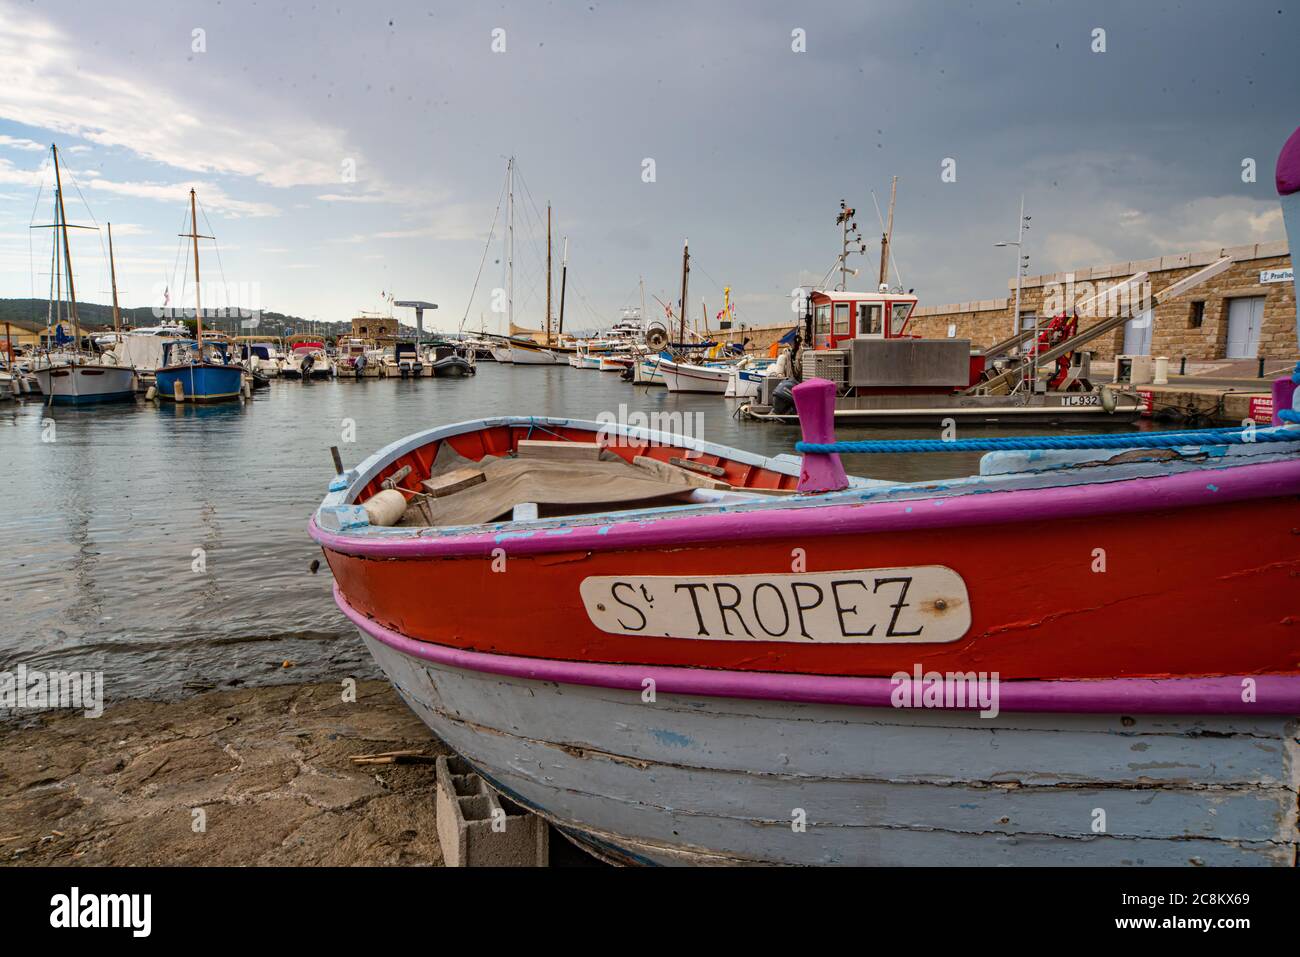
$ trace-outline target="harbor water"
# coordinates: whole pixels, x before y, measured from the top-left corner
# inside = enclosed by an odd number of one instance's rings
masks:
[[[305,530],[333,472],[329,447],[338,446],[348,467],[399,437],[442,424],[506,414],[622,419],[768,455],[792,452],[798,428],[739,420],[735,400],[628,385],[616,375],[561,366],[515,368],[486,362],[468,379],[276,381],[247,401],[200,407],[144,401],[74,410],[30,400],[0,407],[0,672],[17,667],[103,671],[106,698],[178,696],[209,688],[378,674],[356,635],[334,606],[328,567]],[[978,466],[979,453],[845,457],[851,474],[907,481],[972,473]],[[934,430],[840,429],[840,438],[937,438]],[[1043,429],[963,430],[959,437],[1036,433]]]

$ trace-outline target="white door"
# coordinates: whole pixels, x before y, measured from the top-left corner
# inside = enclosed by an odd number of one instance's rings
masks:
[[[1226,358],[1255,358],[1258,354],[1260,331],[1263,315],[1264,297],[1249,297],[1229,299],[1228,328],[1226,350]]]
[[[1152,311],[1148,309],[1128,321],[1125,325],[1123,355],[1150,355],[1153,327],[1153,320]]]

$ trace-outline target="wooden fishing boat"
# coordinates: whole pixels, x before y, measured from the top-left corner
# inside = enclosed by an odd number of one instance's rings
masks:
[[[804,455],[766,458],[695,439],[608,423],[532,417],[498,418],[428,430],[393,443],[336,478],[308,526],[334,573],[336,602],[411,708],[487,780],[605,859],[633,863],[1235,865],[1294,865],[1300,844],[1297,768],[1300,752],[1300,411],[1295,410],[1300,370],[1275,384],[1273,428],[922,442],[833,442],[834,385],[822,379],[797,386]],[[975,476],[906,484],[847,477],[838,455],[898,451],[986,451]],[[1300,135],[1295,138],[1293,183],[1300,189]]]
[[[1292,585],[1300,569],[1300,458],[1280,444],[1187,446],[1170,455],[996,452],[971,479],[910,485],[854,480],[839,492],[799,495],[800,461],[763,458],[684,438],[559,419],[517,418],[438,428],[390,445],[339,481],[311,522],[336,579],[336,599],[413,709],[491,781],[611,858],[661,862],[941,862],[959,848],[1001,862],[1145,862],[1281,863],[1296,853],[1295,721],[1300,709],[1300,599]],[[896,675],[991,675],[1001,683],[997,717],[891,708]],[[467,467],[490,473],[478,486],[436,499],[431,520],[409,513],[399,527],[369,525],[366,506],[393,475],[402,498]],[[602,459],[565,464],[551,481],[489,472],[503,463],[527,463],[538,437],[586,456],[599,438]],[[1096,839],[1071,783],[1086,785],[1088,807],[1113,800],[1142,818],[1113,839]],[[1014,547],[989,558],[989,543],[1004,537],[1081,543],[1064,555]],[[810,841],[789,836],[791,812],[813,806]],[[628,509],[573,500],[601,498],[600,482]],[[1232,829],[1215,816],[1221,796],[1232,803]],[[1168,820],[1138,810],[1153,799],[1170,811]],[[647,679],[659,690],[655,705],[639,702]],[[464,600],[500,593],[509,601]]]

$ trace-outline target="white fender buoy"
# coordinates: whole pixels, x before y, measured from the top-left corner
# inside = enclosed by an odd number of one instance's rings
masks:
[[[406,509],[406,499],[403,493],[396,489],[387,489],[378,493],[361,504],[364,509],[371,524],[377,526],[393,526],[400,520]]]
[[[183,381],[178,377],[174,382],[173,393],[175,401],[180,402],[184,401],[185,395]]]
[[[146,391],[146,399],[150,401],[156,399],[158,392],[156,385],[151,384]]]
[[[1117,408],[1117,399],[1114,391],[1106,385],[1102,385],[1100,392],[1101,403],[1104,410],[1108,413],[1114,413]]]

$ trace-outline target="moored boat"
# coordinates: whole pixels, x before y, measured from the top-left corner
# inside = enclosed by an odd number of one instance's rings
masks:
[[[196,191],[190,189],[190,234],[183,234],[191,239],[193,246],[196,331],[195,341],[175,340],[165,342],[162,364],[155,371],[154,378],[158,396],[167,401],[205,403],[236,400],[243,394],[244,368],[232,361],[227,351],[228,344],[224,339],[205,344],[201,303],[198,240]]]
[[[135,369],[121,362],[111,353],[95,355],[93,349],[86,351],[80,323],[57,145],[51,145],[51,157],[55,180],[54,203],[55,222],[51,225],[54,238],[51,279],[51,310],[66,308],[73,327],[71,346],[65,351],[43,355],[31,370],[39,390],[53,404],[82,406],[133,400],[138,382]],[[119,325],[115,274],[110,253],[110,266],[113,270],[113,309],[115,332]],[[64,290],[68,299],[63,302]],[[111,248],[111,226],[109,240]]]
[[[657,367],[669,392],[681,392],[704,393],[723,395],[727,390],[731,369],[729,364],[708,365],[684,362],[660,357]]]

